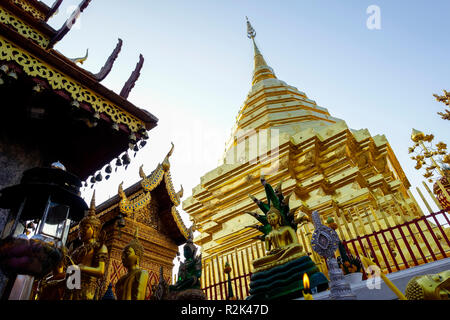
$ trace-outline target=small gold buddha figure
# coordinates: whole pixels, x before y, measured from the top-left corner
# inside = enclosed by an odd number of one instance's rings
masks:
[[[267,221],[271,227],[271,231],[266,236],[264,241],[267,255],[253,261],[254,272],[257,272],[269,269],[306,255],[303,251],[303,247],[299,244],[297,236],[293,228],[288,225],[282,225],[282,217],[280,211],[272,205],[266,215],[267,217]]]
[[[133,240],[123,249],[122,256],[122,262],[127,270],[127,273],[119,279],[115,285],[115,292],[118,300],[145,300],[146,296],[146,292],[149,276],[148,271],[138,268],[144,252],[144,248],[138,240],[138,230],[137,228]]]
[[[95,210],[95,190],[86,216],[79,222],[79,237],[83,244],[71,253],[71,258],[74,264],[77,265],[81,273],[81,289],[66,290],[66,299],[71,300],[94,300],[96,296],[96,292],[98,287],[98,280],[104,276],[105,270],[105,265],[108,255],[108,249],[100,238],[100,234],[102,226],[101,221],[96,217]]]
[[[406,288],[405,295],[408,300],[450,300],[450,270],[447,270],[437,274],[432,274],[420,276],[416,276],[409,281]]]

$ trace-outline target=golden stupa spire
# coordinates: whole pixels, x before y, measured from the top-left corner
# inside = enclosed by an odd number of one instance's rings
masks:
[[[252,85],[253,85],[262,80],[270,78],[276,78],[276,77],[272,68],[268,66],[268,65],[255,42],[256,32],[252,26],[250,22],[246,16],[247,22],[247,34],[248,38],[252,40],[254,47],[254,70],[253,74]]]

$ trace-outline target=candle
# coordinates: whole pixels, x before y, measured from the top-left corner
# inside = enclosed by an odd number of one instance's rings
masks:
[[[305,300],[314,300],[310,290],[309,289],[310,285],[309,281],[309,277],[308,277],[307,273],[304,273],[303,278],[303,286],[304,290],[302,292],[304,299]]]
[[[303,292],[304,301],[305,300],[314,300],[312,295],[310,294],[306,294]]]

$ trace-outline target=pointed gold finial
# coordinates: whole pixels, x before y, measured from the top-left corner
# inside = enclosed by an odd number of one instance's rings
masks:
[[[248,17],[246,15],[247,25],[247,34],[248,38],[252,39],[253,40],[256,36],[256,32],[252,26],[249,20],[248,21]]]
[[[247,34],[248,38],[252,40],[254,48],[254,70],[253,74],[252,85],[254,85],[258,82],[262,80],[272,78],[276,78],[275,74],[272,68],[270,68],[264,58],[255,42],[256,32],[246,16],[247,22]]]
[[[137,225],[134,233],[134,239],[138,240],[139,229],[139,225],[138,227]]]

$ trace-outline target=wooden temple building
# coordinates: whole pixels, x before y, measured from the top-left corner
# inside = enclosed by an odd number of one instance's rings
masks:
[[[152,292],[152,286],[159,283],[161,269],[163,276],[167,283],[172,283],[173,260],[177,255],[179,246],[185,243],[189,235],[188,230],[183,222],[177,209],[184,190],[176,192],[171,179],[169,158],[173,150],[149,175],[145,174],[142,165],[140,171],[141,180],[124,190],[119,184],[118,194],[105,202],[96,207],[97,216],[103,224],[103,229],[106,238],[105,243],[108,248],[109,255],[106,265],[106,272],[99,286],[99,297],[103,297],[110,283],[114,291],[114,286],[119,278],[127,272],[122,263],[121,257],[123,249],[133,238],[137,229],[140,242],[144,248],[144,256],[140,263],[140,268],[146,270],[149,274],[146,297],[148,300]],[[67,245],[75,247],[78,245],[78,225],[71,230],[69,235]]]
[[[255,239],[259,230],[248,226],[255,226],[256,219],[245,212],[261,213],[249,194],[265,202],[265,194],[259,180],[263,174],[267,182],[274,186],[281,183],[283,194],[292,194],[289,204],[297,216],[303,213],[309,215],[317,209],[324,221],[334,221],[338,227],[337,231],[342,241],[354,239],[350,252],[370,255],[379,262],[383,270],[399,270],[411,260],[412,253],[427,252],[426,239],[434,239],[429,231],[410,252],[405,248],[408,243],[413,243],[412,234],[418,234],[419,226],[425,226],[428,220],[420,218],[424,215],[409,189],[410,184],[385,135],[372,136],[367,129],[350,129],[345,122],[332,116],[328,110],[309,98],[305,93],[277,78],[272,68],[266,62],[255,42],[252,27],[248,24],[249,34],[254,46],[254,67],[251,89],[238,114],[230,140],[227,144],[222,165],[202,176],[201,183],[192,189],[192,195],[183,202],[183,208],[190,216],[200,234],[195,240],[196,244],[202,247],[203,271],[202,283],[210,298],[225,299],[226,276],[223,268],[227,262],[232,266],[235,280],[235,294],[244,299],[248,293],[249,276],[252,271],[252,261],[265,255],[264,243]],[[299,241],[324,273],[327,273],[325,261],[311,249],[312,222],[299,225],[297,233]],[[396,230],[380,240],[355,241],[361,237],[407,223],[414,219],[422,219],[418,225],[411,228],[411,235],[405,230],[406,238],[401,238],[403,230]],[[428,257],[444,241],[441,234],[440,240],[429,250]],[[450,255],[448,243],[439,254],[441,258]],[[392,248],[399,237],[396,253]],[[387,247],[390,251],[383,258]]]
[[[148,136],[147,131],[155,127],[158,119],[146,110],[137,107],[126,99],[138,79],[143,63],[142,55],[135,69],[119,94],[103,86],[101,82],[110,72],[122,46],[122,40],[111,47],[112,53],[103,66],[99,66],[98,73],[93,73],[82,68],[77,63],[78,59],[70,59],[54,49],[54,45],[63,39],[79,14],[73,14],[60,29],[55,30],[47,23],[63,1],[57,0],[51,8],[38,0],[0,0],[0,86],[1,106],[4,111],[0,119],[0,189],[12,185],[18,184],[25,170],[36,167],[49,167],[51,163],[58,161],[64,164],[67,170],[84,181],[84,186],[92,185],[108,175],[114,165],[126,165],[130,160],[127,153],[131,150],[137,151],[143,147]],[[4,224],[9,210],[0,209],[0,230],[4,231]],[[83,12],[88,6],[90,1],[81,1],[75,13]],[[0,281],[0,297],[2,293],[4,281]]]

